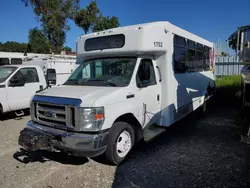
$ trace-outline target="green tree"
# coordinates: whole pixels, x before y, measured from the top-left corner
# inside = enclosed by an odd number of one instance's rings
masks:
[[[94,26],[98,20],[98,19],[100,12],[99,8],[98,8],[96,3],[95,1],[91,1],[89,5],[85,8],[80,9],[75,15],[75,19],[74,17],[75,23],[76,25],[83,29],[84,33],[86,34],[91,30],[92,30]]]
[[[27,47],[28,51],[28,52],[39,53],[49,53],[50,51],[50,47],[49,43],[47,39],[41,30],[34,28],[29,31],[29,42]]]
[[[93,29],[94,32],[96,32],[109,29],[119,27],[120,24],[119,23],[118,18],[114,16],[110,18],[111,17],[106,16],[108,17],[104,16],[100,16],[98,19],[98,20],[94,26]]]
[[[62,50],[64,50],[68,52],[72,52],[72,49],[70,47],[66,46],[62,48],[64,49]]]
[[[12,41],[7,41],[7,42],[2,44],[0,48],[1,48],[0,50],[6,52],[25,52],[27,49],[27,44],[25,43],[20,43]]]
[[[79,0],[22,0],[25,4],[25,6],[31,5],[33,9],[35,14],[38,18],[41,23],[43,32],[46,36],[47,40],[48,39],[53,51],[58,52],[62,49],[66,37],[66,33],[70,28],[67,23],[68,19],[73,19],[75,16],[76,10],[78,10],[79,6]]]
[[[95,1],[91,1],[89,5],[85,8],[80,9],[75,15],[75,16],[74,20],[76,25],[82,29],[86,35],[89,32],[94,32],[108,29],[117,27],[119,26],[119,22],[117,17],[113,16],[111,17],[102,15],[99,8],[98,7],[96,2]]]

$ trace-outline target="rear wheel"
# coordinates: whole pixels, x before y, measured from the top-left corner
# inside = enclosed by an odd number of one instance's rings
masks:
[[[133,130],[132,126],[125,122],[117,122],[111,127],[108,143],[107,148],[105,152],[105,156],[108,162],[115,165],[119,165],[126,157],[132,148],[134,144],[135,138],[134,130]]]

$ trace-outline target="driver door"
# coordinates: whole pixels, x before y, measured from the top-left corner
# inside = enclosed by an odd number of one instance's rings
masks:
[[[31,98],[35,93],[40,88],[39,79],[36,68],[23,68],[19,70],[9,79],[7,89],[7,95],[9,106],[11,111],[29,108],[29,102]]]
[[[142,59],[139,66],[136,76],[136,83],[138,90],[136,96],[138,96],[137,100],[139,101],[143,110],[142,114],[142,123],[143,127],[151,125],[156,123],[159,122],[160,118],[160,93],[161,95],[160,88],[160,83],[156,81],[158,80],[155,73],[156,68],[152,60],[150,59]]]

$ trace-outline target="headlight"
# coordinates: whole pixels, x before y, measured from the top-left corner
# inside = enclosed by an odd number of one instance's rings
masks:
[[[80,128],[80,131],[99,131],[101,128],[104,121],[104,107],[94,107],[92,108],[81,108],[82,124]]]

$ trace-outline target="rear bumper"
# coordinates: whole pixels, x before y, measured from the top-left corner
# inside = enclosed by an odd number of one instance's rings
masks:
[[[29,121],[26,128],[21,131],[18,141],[20,146],[21,146],[27,150],[33,151],[37,150],[60,151],[66,152],[76,156],[92,157],[97,156],[105,152],[109,133],[108,131],[103,132],[96,134],[74,133],[56,129],[49,127],[43,126],[32,121]]]

